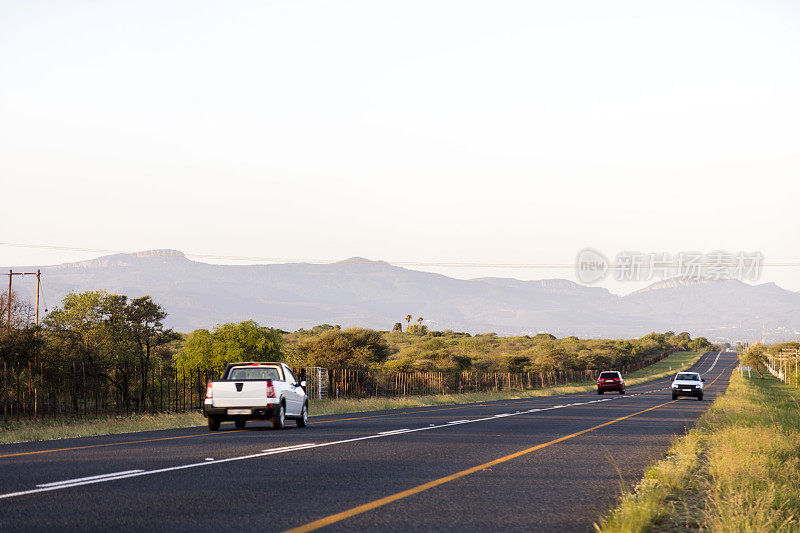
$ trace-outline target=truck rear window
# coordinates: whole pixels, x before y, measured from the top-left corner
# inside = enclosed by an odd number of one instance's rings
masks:
[[[268,379],[278,381],[282,380],[279,370],[273,367],[235,367],[230,370],[227,380],[264,380]]]
[[[599,377],[602,379],[618,379],[619,375],[615,372],[602,372]]]

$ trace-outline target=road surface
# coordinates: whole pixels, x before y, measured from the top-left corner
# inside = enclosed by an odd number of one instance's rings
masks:
[[[712,351],[692,367],[705,375],[707,389],[704,401],[684,397],[672,402],[667,379],[629,388],[626,395],[590,393],[564,396],[409,409],[310,418],[309,427],[273,431],[268,423],[250,422],[246,430],[235,430],[229,422],[216,434],[203,427],[0,446],[0,531],[35,530],[219,530],[308,531],[321,527],[328,531],[380,530],[399,531],[587,531],[614,503],[621,490],[639,479],[647,465],[662,457],[674,436],[682,434],[726,387],[737,355]]]

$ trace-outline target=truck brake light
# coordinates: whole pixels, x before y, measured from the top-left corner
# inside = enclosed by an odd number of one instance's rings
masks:
[[[206,398],[213,398],[213,382],[209,381],[207,385],[206,394]]]
[[[275,390],[272,381],[268,379],[266,385],[266,394],[267,398],[274,398],[275,396]]]

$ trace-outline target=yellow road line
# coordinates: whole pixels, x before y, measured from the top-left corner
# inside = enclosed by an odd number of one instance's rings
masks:
[[[594,426],[590,428],[561,437],[499,458],[461,471],[397,493],[323,518],[286,531],[285,533],[303,533],[313,531],[413,495],[417,494],[493,466],[528,454],[567,440],[583,435],[587,433],[676,402],[678,400],[673,400]],[[710,383],[710,387],[731,366],[725,368],[716,379]]]
[[[522,456],[555,444],[568,440],[595,430],[675,402],[670,401],[614,420],[531,447],[438,479],[429,482],[418,486],[353,508],[339,513],[334,514],[287,531],[286,533],[298,533],[312,531],[335,523],[387,504],[430,489],[468,475],[481,470]]]

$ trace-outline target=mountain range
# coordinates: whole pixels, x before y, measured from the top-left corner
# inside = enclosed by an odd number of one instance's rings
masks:
[[[563,279],[524,281],[508,278],[480,278],[465,280],[400,267],[357,257],[331,264],[218,265],[192,261],[176,250],[154,250],[130,254],[116,254],[85,261],[48,266],[16,266],[14,271],[42,270],[42,290],[47,303],[52,309],[69,291],[102,290],[134,297],[148,294],[168,311],[167,325],[185,332],[225,322],[253,319],[263,325],[293,330],[323,323],[389,329],[407,315],[422,316],[430,329],[513,334],[548,332],[558,336],[575,335],[583,337],[637,337],[652,331],[685,331],[719,341],[760,339],[764,333],[768,340],[796,339],[800,331],[800,294],[769,283],[753,285],[734,280],[700,281],[673,278],[661,281],[626,296],[618,296],[603,288],[589,287]],[[15,290],[31,298],[32,284],[16,279]]]

